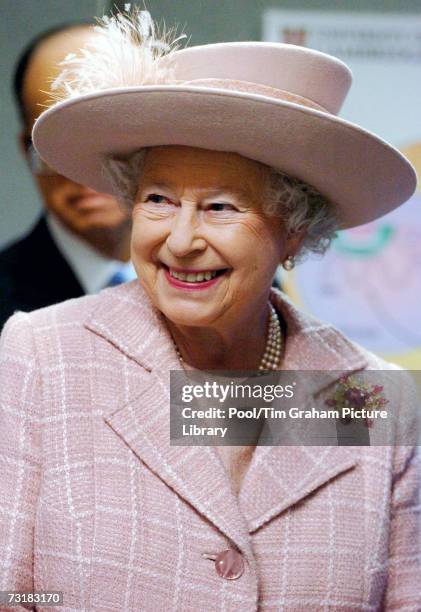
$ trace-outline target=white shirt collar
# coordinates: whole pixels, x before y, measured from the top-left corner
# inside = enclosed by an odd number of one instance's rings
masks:
[[[48,213],[46,219],[48,227],[55,243],[61,253],[66,260],[87,295],[96,293],[106,286],[111,277],[118,271],[122,272],[128,281],[136,278],[136,273],[131,262],[123,263],[117,260],[109,259],[105,257],[76,235],[65,227],[55,215]]]

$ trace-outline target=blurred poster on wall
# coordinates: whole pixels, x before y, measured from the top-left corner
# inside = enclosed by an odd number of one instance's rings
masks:
[[[283,286],[300,307],[333,324],[355,341],[385,358],[411,369],[421,369],[421,193],[420,183],[415,196],[404,206],[374,222],[355,229],[341,232],[323,258],[311,258],[283,277]],[[391,142],[409,157],[421,177],[421,14],[379,14],[283,10],[271,9],[263,14],[263,40],[303,45],[337,56],[348,64],[353,73],[354,81],[341,113],[343,118],[359,124]]]

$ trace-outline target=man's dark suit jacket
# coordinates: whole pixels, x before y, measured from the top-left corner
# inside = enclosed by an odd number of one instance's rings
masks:
[[[8,318],[17,310],[28,312],[46,306],[72,298],[84,295],[84,291],[67,262],[58,249],[50,233],[44,216],[42,216],[31,231],[24,237],[13,243],[0,252],[0,331]]]

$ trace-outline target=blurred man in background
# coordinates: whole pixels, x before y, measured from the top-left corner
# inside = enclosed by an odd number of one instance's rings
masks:
[[[48,104],[51,81],[59,72],[59,64],[69,52],[77,52],[95,35],[92,26],[81,24],[56,28],[43,33],[30,43],[18,61],[14,77],[14,91],[22,125],[22,131],[19,137],[20,144],[42,199],[45,210],[29,234],[13,243],[0,252],[0,330],[8,317],[18,310],[29,311],[71,298],[98,291],[107,286],[111,286],[134,278],[135,274],[130,261],[130,236],[131,222],[129,214],[109,195],[98,193],[57,174],[38,157],[32,145],[31,132],[35,120]]]

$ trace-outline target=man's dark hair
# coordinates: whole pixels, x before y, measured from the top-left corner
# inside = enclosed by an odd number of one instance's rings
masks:
[[[17,60],[13,76],[13,93],[23,126],[27,126],[27,120],[26,111],[23,98],[23,89],[25,77],[31,58],[38,48],[40,44],[47,40],[51,37],[61,32],[82,26],[88,26],[93,24],[88,20],[82,21],[64,23],[53,27],[40,33],[29,42],[20,55]]]

